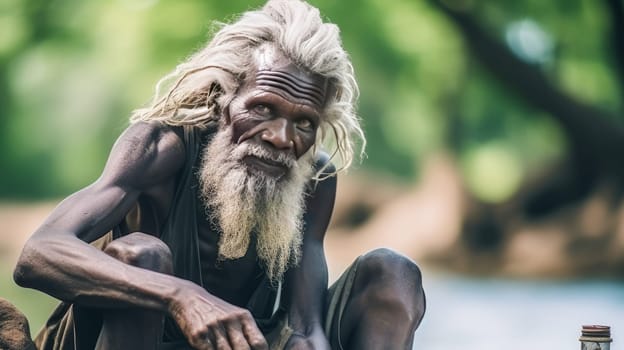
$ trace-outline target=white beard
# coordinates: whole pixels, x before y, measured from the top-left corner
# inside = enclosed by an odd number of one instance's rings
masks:
[[[262,146],[246,143],[236,145],[231,142],[232,129],[223,125],[213,139],[205,148],[199,175],[202,198],[208,210],[209,218],[220,228],[221,234],[219,242],[219,259],[237,259],[243,257],[247,252],[253,232],[256,232],[256,252],[271,282],[275,284],[282,280],[283,275],[288,268],[298,263],[301,252],[305,189],[306,184],[311,178],[313,170],[313,152],[309,151],[298,160],[281,154],[278,160]],[[279,178],[272,177],[260,171],[249,168],[242,160],[247,155],[270,159],[287,164],[289,169],[285,175]]]

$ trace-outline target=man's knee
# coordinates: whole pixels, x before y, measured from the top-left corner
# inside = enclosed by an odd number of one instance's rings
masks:
[[[374,280],[385,283],[407,282],[411,285],[421,286],[422,282],[422,277],[420,269],[413,260],[390,249],[384,248],[378,248],[361,256],[358,266],[358,274],[364,275],[366,279]]]
[[[359,258],[355,287],[365,294],[365,299],[381,307],[396,308],[408,311],[408,317],[418,324],[424,315],[425,307],[425,298],[422,286],[422,276],[419,268],[414,261],[390,249],[380,248],[367,253]]]
[[[104,250],[105,253],[127,264],[155,271],[171,274],[173,273],[173,268],[171,251],[167,245],[156,237],[139,232],[135,232],[119,238],[109,243]]]

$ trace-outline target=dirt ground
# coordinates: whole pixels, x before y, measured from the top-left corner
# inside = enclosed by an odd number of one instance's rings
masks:
[[[0,204],[0,241],[0,262],[3,267],[14,265],[16,259],[25,241],[53,209],[57,203],[56,201],[45,201],[47,202],[25,203],[5,202]]]

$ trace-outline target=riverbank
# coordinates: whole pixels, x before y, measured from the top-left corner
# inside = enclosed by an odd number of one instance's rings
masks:
[[[415,337],[415,349],[442,350],[523,350],[537,347],[545,349],[580,349],[579,337],[582,325],[589,324],[610,325],[614,342],[611,349],[621,349],[624,342],[624,282],[593,280],[574,280],[562,281],[492,278],[477,278],[424,270],[424,281],[428,303],[426,316]]]

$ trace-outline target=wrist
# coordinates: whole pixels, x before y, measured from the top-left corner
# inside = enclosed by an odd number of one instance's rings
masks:
[[[176,281],[176,282],[169,292],[168,292],[163,295],[163,300],[167,311],[171,316],[175,315],[180,308],[184,301],[184,300],[188,298],[188,292],[192,289],[194,284],[186,280],[180,279]]]

